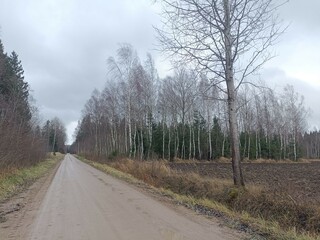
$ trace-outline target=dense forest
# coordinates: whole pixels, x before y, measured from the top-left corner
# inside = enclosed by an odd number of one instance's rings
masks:
[[[0,169],[16,167],[30,166],[44,159],[47,152],[64,151],[64,146],[66,139],[65,129],[61,121],[56,118],[47,122],[43,125],[39,119],[39,113],[32,100],[29,84],[24,80],[24,71],[21,62],[18,57],[17,53],[13,52],[9,55],[5,53],[3,44],[0,39],[0,137]]]
[[[94,91],[84,107],[75,135],[75,141],[72,146],[72,151],[97,159],[111,158],[120,155],[143,159],[155,158],[172,159],[176,158],[187,159],[202,159],[211,160],[223,157],[231,158],[226,98],[223,92],[202,74],[194,70],[179,66],[175,68],[173,76],[169,76],[160,80],[152,57],[149,53],[143,63],[133,48],[130,44],[124,44],[118,49],[116,57],[109,57],[107,64],[108,80],[104,89]],[[278,159],[319,158],[320,146],[319,142],[320,132],[316,131],[308,133],[306,120],[308,116],[303,97],[298,94],[291,85],[285,86],[281,92],[277,92],[262,82],[259,87],[250,85],[244,85],[238,90],[237,116],[240,135],[241,159]]]

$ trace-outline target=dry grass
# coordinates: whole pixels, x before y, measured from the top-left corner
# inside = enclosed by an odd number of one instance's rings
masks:
[[[252,159],[245,158],[242,162],[247,163],[275,163],[273,164],[282,163],[280,164],[286,163],[290,164],[297,163],[310,163],[311,161],[307,159],[299,159],[296,161],[295,161],[288,159],[274,160],[276,159],[266,159],[260,158],[252,160]],[[231,160],[230,161],[231,163]]]
[[[220,157],[217,161],[220,163],[231,163],[231,158]]]
[[[44,162],[43,161],[33,166],[19,169],[15,168],[9,168],[0,171],[0,202],[8,198],[22,190],[25,186],[30,184],[40,177],[44,175],[48,170],[53,168],[57,163],[57,162],[63,158],[64,154],[58,154],[54,157],[51,153]]]
[[[276,225],[285,230],[296,234],[318,235],[320,232],[320,210],[316,207],[299,205],[288,195],[276,195],[271,196],[261,187],[249,185],[244,189],[238,189],[234,187],[231,180],[215,179],[201,176],[195,173],[183,173],[172,170],[167,166],[165,162],[157,161],[134,161],[129,159],[125,159],[115,162],[109,163],[110,166],[123,172],[128,173],[137,178],[153,186],[167,189],[175,193],[183,196],[190,197],[200,200],[206,199],[223,205],[235,212],[247,214],[251,218],[264,220],[272,223],[271,225]]]

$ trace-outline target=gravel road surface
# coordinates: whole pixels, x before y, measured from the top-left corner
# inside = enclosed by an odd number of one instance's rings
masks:
[[[189,210],[176,207],[160,201],[135,187],[114,178],[78,160],[68,153],[57,171],[52,181],[38,206],[34,216],[28,227],[28,231],[22,239],[43,240],[158,240],[207,240],[230,239],[240,239],[240,234],[225,227],[220,227],[218,221],[208,219]],[[12,235],[11,239],[20,239]],[[15,231],[20,231],[18,226]]]

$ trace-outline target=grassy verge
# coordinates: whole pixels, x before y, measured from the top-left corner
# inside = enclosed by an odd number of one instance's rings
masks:
[[[1,202],[17,193],[26,186],[30,184],[42,176],[55,166],[59,160],[60,160],[65,156],[58,153],[56,156],[51,155],[44,161],[34,166],[28,168],[16,169],[11,169],[4,172],[0,172],[0,202]]]
[[[232,227],[248,231],[254,235],[253,239],[274,239],[287,240],[291,239],[302,240],[320,239],[318,232],[320,221],[318,209],[314,209],[302,206],[297,206],[291,201],[281,198],[273,199],[266,195],[261,188],[254,186],[248,186],[243,190],[235,189],[231,181],[205,178],[196,174],[183,173],[183,174],[176,172],[167,167],[165,163],[161,162],[142,162],[129,160],[125,160],[104,164],[94,162],[82,159],[85,162],[113,176],[135,184],[149,184],[153,190],[169,197],[175,201],[199,212],[210,215],[221,217],[226,223]]]

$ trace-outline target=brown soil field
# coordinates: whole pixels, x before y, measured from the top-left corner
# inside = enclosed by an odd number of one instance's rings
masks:
[[[310,163],[243,163],[242,166],[244,178],[246,184],[262,186],[268,194],[274,194],[278,196],[287,196],[294,202],[298,204],[315,204],[319,206],[320,200],[320,162],[315,161]],[[230,163],[197,162],[189,163],[184,162],[182,163],[169,163],[169,166],[173,169],[184,172],[195,172],[202,176],[224,179],[232,179],[232,168]]]

